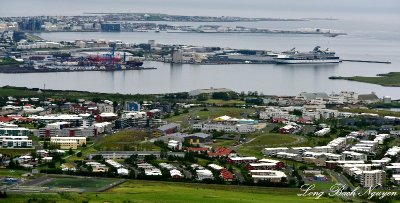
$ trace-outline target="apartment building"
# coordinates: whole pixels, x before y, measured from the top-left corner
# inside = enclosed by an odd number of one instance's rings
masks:
[[[287,177],[285,173],[280,171],[272,170],[250,170],[249,172],[255,182],[264,181],[269,181],[274,183],[278,183],[282,181],[282,178],[286,178]]]
[[[32,148],[32,140],[30,140],[29,141],[28,136],[0,136],[0,146],[3,148]]]
[[[360,182],[363,187],[368,187],[366,188],[378,186],[383,186],[386,178],[386,174],[385,171],[381,170],[373,170],[371,171],[362,171]]]
[[[25,128],[15,127],[6,127],[4,128],[0,128],[0,135],[11,136],[29,136],[30,132],[29,129]]]
[[[50,143],[58,145],[60,148],[61,149],[77,149],[78,146],[83,146],[81,145],[86,144],[86,137],[51,137],[50,139]]]

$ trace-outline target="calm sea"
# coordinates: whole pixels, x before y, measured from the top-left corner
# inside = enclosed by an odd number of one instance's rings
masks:
[[[228,15],[232,16],[297,18],[302,17],[329,17],[339,19],[335,21],[275,22],[206,23],[234,26],[238,25],[250,27],[285,29],[312,28],[329,28],[348,33],[348,35],[331,38],[314,35],[250,34],[207,34],[183,33],[41,33],[41,37],[48,40],[103,39],[142,43],[153,38],[157,43],[170,44],[182,44],[282,51],[295,47],[299,50],[307,51],[318,45],[334,50],[342,59],[358,59],[391,61],[392,65],[344,62],[336,65],[303,65],[297,66],[248,64],[244,65],[173,65],[156,62],[145,62],[146,67],[157,67],[157,70],[115,72],[91,72],[24,74],[0,74],[0,86],[7,85],[35,87],[42,87],[46,83],[46,88],[84,90],[100,92],[137,93],[161,93],[187,91],[199,88],[224,87],[239,91],[258,91],[266,94],[295,95],[302,91],[315,92],[323,91],[328,93],[346,90],[362,93],[376,92],[381,97],[387,95],[400,99],[400,88],[396,88],[348,81],[328,80],[328,76],[349,76],[360,75],[371,76],[392,71],[400,71],[400,24],[399,3],[393,0],[376,1],[364,0],[345,1],[341,0],[331,2],[306,0],[298,4],[288,0],[280,1],[230,1],[226,0],[210,1],[179,0],[165,1],[158,0],[146,1],[107,1],[101,0],[71,1],[45,0],[39,1],[0,1],[0,15],[5,16],[28,15],[72,15],[87,12],[157,12],[187,15],[211,15],[215,16]],[[173,22],[177,25],[198,25],[201,23]]]

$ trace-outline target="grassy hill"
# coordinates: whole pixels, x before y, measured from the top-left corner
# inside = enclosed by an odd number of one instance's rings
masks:
[[[121,151],[142,150],[159,150],[159,148],[152,143],[145,141],[151,135],[144,131],[130,130],[126,130],[117,133],[105,136],[101,141],[94,146],[95,149],[102,151]]]

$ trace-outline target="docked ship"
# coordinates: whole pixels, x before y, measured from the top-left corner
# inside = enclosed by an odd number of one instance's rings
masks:
[[[274,58],[274,62],[278,64],[316,64],[335,63],[339,63],[341,59],[337,56],[335,56],[335,52],[331,51],[329,51],[329,49],[324,50],[320,50],[320,46],[318,46],[313,49],[313,51],[307,52],[298,52],[294,47],[292,50],[283,52],[279,54],[278,55],[278,56]]]

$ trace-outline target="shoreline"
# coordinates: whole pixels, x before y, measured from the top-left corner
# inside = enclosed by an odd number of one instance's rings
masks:
[[[35,69],[31,67],[5,66],[1,67],[0,65],[0,73],[7,74],[11,74],[30,73],[48,73],[67,72],[90,72],[94,71],[105,72],[124,71],[137,70],[154,70],[158,68],[153,67],[142,67],[123,69],[94,69],[82,70],[62,69]]]
[[[385,87],[400,87],[400,72],[388,72],[390,73],[378,74],[375,76],[371,77],[363,76],[354,76],[350,77],[336,76],[330,76],[329,79],[332,80],[343,80],[359,82],[373,84],[379,85]]]

